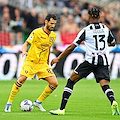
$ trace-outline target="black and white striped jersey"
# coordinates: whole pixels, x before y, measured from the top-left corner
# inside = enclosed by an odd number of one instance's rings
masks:
[[[96,23],[98,22],[90,24],[88,26],[84,28],[79,32],[77,36],[73,42],[74,44],[78,46],[83,40],[86,47],[86,51],[85,60],[95,65],[101,64],[102,65],[109,65],[109,56],[108,43],[111,44],[115,42],[115,39],[108,27],[102,23]]]

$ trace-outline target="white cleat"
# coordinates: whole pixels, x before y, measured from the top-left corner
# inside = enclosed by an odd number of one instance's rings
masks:
[[[49,112],[53,115],[64,115],[65,113],[65,109],[62,110],[58,109],[56,110],[52,110]]]
[[[115,101],[114,100],[111,107],[112,111],[112,115],[119,115],[119,112],[118,103]]]
[[[6,104],[4,111],[7,112],[11,112],[11,104]]]
[[[35,101],[34,100],[33,105],[39,108],[41,110],[39,111],[44,111],[45,112],[46,111],[43,107],[41,102],[37,102]]]

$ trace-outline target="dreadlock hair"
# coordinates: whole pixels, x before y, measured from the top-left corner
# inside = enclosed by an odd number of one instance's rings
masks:
[[[94,7],[88,10],[88,14],[93,18],[94,18],[98,19],[100,16],[100,10],[98,8]]]

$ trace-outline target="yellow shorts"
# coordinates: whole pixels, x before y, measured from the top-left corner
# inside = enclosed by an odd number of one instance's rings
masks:
[[[26,76],[28,78],[33,78],[34,74],[36,74],[38,78],[39,79],[48,77],[52,76],[56,76],[55,75],[50,67],[47,63],[38,63],[40,64],[29,61],[25,61],[25,62],[22,67],[20,74]]]

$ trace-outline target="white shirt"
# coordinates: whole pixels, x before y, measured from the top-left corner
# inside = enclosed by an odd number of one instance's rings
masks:
[[[98,22],[94,23],[93,23],[84,28],[79,32],[77,36],[73,42],[77,47],[83,40],[86,47],[86,51],[85,60],[92,64],[97,65],[98,63],[98,62],[103,65],[109,65],[109,59],[108,61],[109,56],[108,43],[111,44],[115,42],[115,39],[108,27],[102,23],[96,23]]]

